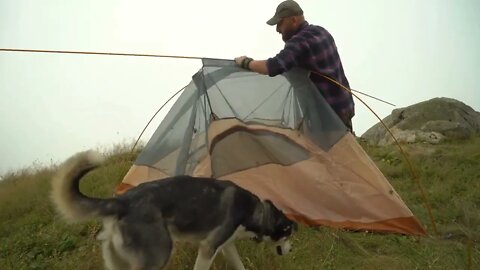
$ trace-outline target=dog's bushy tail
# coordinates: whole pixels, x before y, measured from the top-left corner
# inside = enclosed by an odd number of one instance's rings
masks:
[[[51,198],[58,211],[67,221],[76,222],[86,220],[90,218],[115,214],[120,206],[116,199],[100,199],[88,197],[80,192],[79,187],[79,183],[82,177],[92,170],[96,168],[103,162],[103,158],[99,153],[92,151],[85,151],[77,154],[68,159],[61,167],[53,179]]]

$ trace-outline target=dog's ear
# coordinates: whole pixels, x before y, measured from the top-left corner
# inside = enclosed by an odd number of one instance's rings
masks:
[[[269,205],[273,205],[274,204],[270,201],[272,200],[266,199],[264,202]]]
[[[284,216],[283,212],[276,207],[273,203],[273,202],[267,199],[267,200],[264,201],[264,208],[268,211],[265,213],[268,217],[271,223],[275,226],[277,226],[281,224]]]
[[[271,200],[267,199],[265,200],[265,204],[266,204],[270,207],[275,208],[273,209],[277,209],[277,208]]]

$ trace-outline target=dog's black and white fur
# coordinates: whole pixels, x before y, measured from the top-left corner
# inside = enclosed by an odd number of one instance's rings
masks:
[[[80,153],[67,160],[53,180],[52,199],[58,210],[67,220],[75,222],[97,217],[103,220],[103,230],[97,237],[103,242],[103,255],[106,267],[110,269],[163,269],[170,258],[174,241],[185,241],[197,243],[199,247],[194,269],[199,270],[209,269],[218,251],[221,251],[229,263],[237,270],[245,269],[233,242],[236,238],[247,237],[259,240],[268,240],[274,244],[275,251],[281,255],[289,252],[291,247],[287,239],[296,227],[295,223],[291,221],[269,201],[262,201],[250,192],[241,188],[229,181],[180,176],[142,184],[115,198],[101,199],[88,197],[79,191],[79,182],[84,175],[100,165],[102,160],[100,154],[91,151]]]

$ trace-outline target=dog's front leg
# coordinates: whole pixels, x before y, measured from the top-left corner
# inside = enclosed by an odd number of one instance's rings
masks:
[[[238,252],[233,242],[230,242],[223,247],[222,252],[225,258],[230,265],[236,270],[245,270],[245,268],[242,262]]]
[[[210,245],[202,244],[204,245],[200,245],[195,263],[194,270],[209,270],[212,263],[216,255],[218,250],[214,250]]]

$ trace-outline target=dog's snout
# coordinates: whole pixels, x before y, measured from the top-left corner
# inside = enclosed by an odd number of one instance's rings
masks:
[[[290,242],[289,241],[285,241],[275,246],[275,253],[278,255],[285,255],[291,252],[292,250],[292,246]]]

